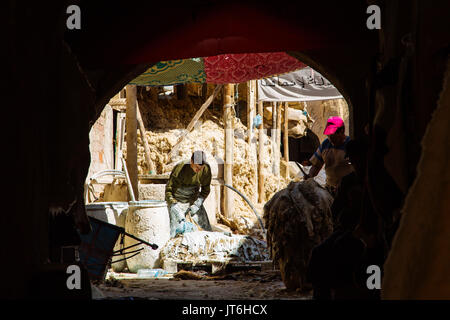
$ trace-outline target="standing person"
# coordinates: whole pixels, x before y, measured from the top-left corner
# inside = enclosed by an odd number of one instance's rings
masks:
[[[305,177],[306,179],[314,177],[318,174],[324,164],[325,164],[326,181],[326,188],[334,197],[338,185],[343,177],[354,170],[348,160],[345,159],[346,149],[346,145],[351,138],[345,135],[345,127],[344,122],[341,117],[333,116],[328,119],[324,134],[328,136],[328,138],[324,140],[310,159],[302,162],[303,165],[312,166],[309,172]]]
[[[368,148],[365,142],[360,140],[350,140],[346,147],[346,153],[354,170],[347,175],[343,177],[331,208],[334,220],[333,233],[325,240],[313,249],[308,267],[307,276],[313,287],[313,298],[317,300],[325,300],[351,298],[377,298],[375,294],[362,285],[367,277],[366,270],[369,264],[380,264],[377,251],[372,250],[373,245],[372,241],[362,241],[360,236],[355,236],[363,214],[363,206],[368,203],[364,199],[364,179],[366,168],[367,152]]]
[[[192,155],[190,160],[183,161],[176,165],[172,171],[169,180],[166,185],[165,194],[165,199],[169,207],[170,225],[170,236],[173,237],[178,233],[193,231],[196,229],[186,221],[186,213],[189,211],[194,221],[205,231],[212,231],[210,223],[205,209],[203,203],[210,192],[210,187],[212,176],[210,167],[206,160],[206,154],[202,151],[195,151]]]

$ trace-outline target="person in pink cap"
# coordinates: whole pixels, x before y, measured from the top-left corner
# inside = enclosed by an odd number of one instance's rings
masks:
[[[350,139],[345,133],[345,128],[344,121],[339,116],[333,116],[328,119],[324,133],[328,138],[324,140],[310,159],[303,162],[302,165],[311,166],[309,173],[305,177],[305,179],[311,178],[316,176],[325,164],[326,182],[326,188],[334,196],[338,185],[343,177],[353,171],[353,168],[346,158],[346,145]]]

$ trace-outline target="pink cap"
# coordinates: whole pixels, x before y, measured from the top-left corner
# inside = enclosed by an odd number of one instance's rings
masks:
[[[340,117],[336,116],[333,116],[328,119],[326,127],[323,134],[326,135],[330,135],[335,133],[337,129],[343,126],[344,125],[344,121]]]

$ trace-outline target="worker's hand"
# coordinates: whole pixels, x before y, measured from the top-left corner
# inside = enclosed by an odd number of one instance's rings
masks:
[[[197,213],[202,205],[204,201],[204,198],[200,197],[189,207],[190,211],[193,215]]]
[[[194,202],[194,206],[195,205],[200,208],[204,201],[204,198],[200,197]]]
[[[185,220],[185,216],[184,211],[180,203],[174,203],[170,208],[170,210],[172,214],[176,219],[176,220],[179,224],[180,222]]]
[[[189,209],[192,215],[194,215],[199,211],[200,207],[194,204],[190,206]]]

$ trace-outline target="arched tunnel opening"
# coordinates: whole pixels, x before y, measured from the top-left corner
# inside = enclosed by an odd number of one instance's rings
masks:
[[[198,274],[175,273],[181,270],[209,271],[209,276],[221,278],[219,272],[257,269],[261,274],[243,273],[253,279],[259,279],[263,276],[276,280],[277,285],[283,284],[277,262],[270,259],[271,253],[266,244],[266,231],[262,221],[264,206],[277,192],[285,188],[291,180],[301,181],[301,174],[295,163],[306,161],[295,156],[300,153],[309,159],[319,146],[326,137],[322,134],[329,116],[340,116],[344,119],[346,136],[349,131],[349,108],[339,91],[321,75],[286,53],[250,53],[158,62],[111,98],[90,131],[90,146],[91,160],[86,187],[85,202],[88,215],[135,231],[128,217],[137,214],[130,208],[124,209],[130,199],[129,190],[134,188],[134,196],[142,201],[167,200],[165,193],[171,173],[179,163],[188,159],[194,150],[204,150],[212,173],[211,190],[205,202],[205,208],[211,227],[210,231],[217,234],[197,233],[169,240],[164,237],[152,237],[161,247],[159,264],[152,260],[125,254],[126,262],[114,260],[108,267],[107,282],[118,278],[127,285],[127,281],[142,280],[140,294],[148,287],[147,298],[153,292],[150,288],[157,289],[154,282],[145,282],[140,278],[147,269],[158,269],[164,273],[171,272],[164,278],[193,277],[201,278]],[[259,77],[265,74],[279,74],[281,70],[302,70],[298,73],[287,74],[295,81],[269,77],[266,82],[276,81],[280,88],[299,82],[296,90],[313,90],[306,98],[310,101],[298,101],[302,96],[282,96],[273,101],[257,101],[257,85],[249,69],[260,68]],[[224,162],[229,146],[226,141],[224,109],[227,81],[232,81],[234,113],[233,138],[233,158],[231,180],[225,181]],[[134,143],[128,140],[129,126],[122,123],[132,121],[127,112],[127,95],[137,83],[135,98],[142,124]],[[273,290],[273,283],[268,281],[265,287],[259,284],[257,292],[247,289],[252,296],[274,297],[279,294],[307,298],[310,290],[305,287]],[[222,72],[215,80],[197,83],[183,79],[193,74],[178,66],[195,63],[200,59],[204,61],[207,77]],[[127,178],[116,170],[123,170],[119,152],[129,162],[128,147],[138,145],[134,153],[135,168],[128,168],[128,172],[136,171],[136,189],[127,184]],[[217,256],[224,254],[223,247],[210,238],[222,237],[225,242],[235,241],[243,235],[254,238],[245,243],[234,245],[227,249],[220,269]],[[236,295],[237,289],[243,298],[246,293],[241,288],[249,283],[231,281],[232,285],[222,287],[220,292],[206,294],[212,299],[223,294]],[[234,210],[226,209],[225,183],[238,189],[231,200]],[[166,288],[166,297],[178,297],[180,288],[186,290],[178,282],[170,291],[165,282],[156,282]],[[321,186],[325,188],[325,171],[321,170],[318,179]],[[309,141],[310,137],[315,137],[314,143],[296,145],[295,141]],[[118,293],[112,293],[100,283],[103,294],[112,294],[118,299]],[[279,124],[272,124],[273,110],[278,113]],[[170,69],[178,71],[176,80],[165,72]],[[194,297],[204,297],[204,291],[191,292]],[[196,251],[198,246],[210,247],[200,253]],[[173,85],[180,77],[182,73],[183,84]],[[255,249],[259,252],[248,255],[245,251]],[[265,124],[256,124],[257,114]],[[313,85],[316,81],[319,86],[307,85],[308,77]],[[191,242],[192,247],[181,245],[186,241]],[[215,61],[216,71],[211,68],[211,61]],[[271,93],[261,91],[260,98]],[[280,153],[276,159],[274,152],[277,148]],[[109,177],[99,182],[96,177]],[[262,90],[263,82],[259,82],[258,90]],[[155,223],[163,218],[153,217]],[[149,145],[144,147],[143,136]],[[297,232],[302,233],[300,222]],[[257,151],[261,140],[263,146]],[[283,97],[288,97],[288,101],[282,101]],[[168,200],[167,209],[172,206]],[[238,60],[242,64],[234,66]],[[280,128],[282,122],[286,127]]]
[[[22,182],[10,187],[13,206],[10,214],[2,216],[2,224],[9,227],[1,234],[5,241],[17,237],[16,246],[5,247],[5,256],[14,258],[14,267],[23,278],[3,282],[5,298],[65,295],[74,298],[78,293],[65,288],[67,273],[51,261],[54,248],[65,244],[55,243],[54,239],[67,238],[52,223],[76,226],[82,235],[89,232],[85,203],[85,183],[91,161],[89,133],[107,103],[131,81],[159,61],[232,54],[284,52],[316,70],[333,84],[348,103],[350,137],[367,142],[367,156],[362,195],[367,215],[358,233],[351,234],[365,244],[378,243],[383,252],[379,267],[383,270],[381,286],[373,296],[388,299],[449,299],[450,287],[447,272],[449,265],[447,235],[450,227],[448,215],[448,174],[445,168],[447,152],[436,145],[448,145],[447,129],[442,123],[448,120],[448,33],[442,26],[448,5],[432,5],[416,1],[406,6],[401,1],[348,4],[289,4],[282,6],[252,2],[244,6],[236,2],[215,4],[203,2],[181,3],[176,6],[161,5],[156,11],[150,4],[140,8],[116,4],[108,6],[78,1],[82,14],[81,30],[68,30],[66,24],[68,3],[53,5],[34,5],[10,2],[10,31],[8,44],[10,81],[15,84],[7,94],[9,101],[27,114],[4,131],[19,133],[6,139],[11,142],[10,152],[18,157],[9,162],[14,181]],[[367,29],[367,7],[374,3],[381,7],[381,30]],[[32,64],[35,70],[32,87],[24,77]],[[148,12],[171,12],[172,25],[163,14],[147,18]],[[1,268],[7,272],[13,266],[6,265]],[[83,288],[90,278],[83,276]]]

